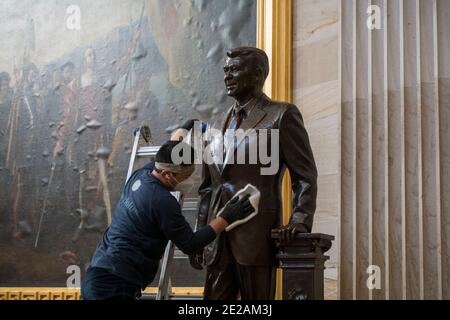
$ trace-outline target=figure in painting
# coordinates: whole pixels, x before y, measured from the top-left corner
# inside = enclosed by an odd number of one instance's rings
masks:
[[[13,178],[11,193],[12,193],[13,235],[17,239],[23,239],[31,234],[37,219],[34,214],[34,208],[36,204],[36,179],[32,172],[33,168],[33,158],[35,155],[36,136],[35,135],[37,126],[36,119],[38,109],[42,108],[42,101],[39,93],[40,89],[39,69],[32,63],[26,63],[22,69],[21,76],[16,89],[12,102],[12,106],[8,123],[6,162]]]
[[[109,196],[105,196],[105,192],[108,187],[106,173],[100,176],[97,152],[100,148],[108,146],[109,129],[111,125],[111,109],[110,102],[104,90],[97,81],[97,75],[96,71],[97,63],[95,51],[91,46],[84,51],[83,71],[81,75],[79,94],[79,107],[76,113],[74,131],[76,136],[73,142],[74,150],[74,167],[78,174],[79,189],[77,193],[78,197],[75,201],[78,205],[77,211],[80,215],[81,220],[79,228],[73,239],[77,240],[81,229],[95,229],[101,232],[105,228],[109,211],[110,201]],[[85,224],[86,220],[90,220],[90,224]]]

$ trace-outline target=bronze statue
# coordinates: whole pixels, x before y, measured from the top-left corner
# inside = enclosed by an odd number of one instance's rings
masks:
[[[252,164],[219,164],[215,163],[203,165],[203,180],[199,189],[200,201],[197,223],[197,228],[204,226],[215,217],[217,213],[235,193],[250,183],[258,188],[261,193],[258,215],[249,222],[221,235],[202,252],[190,257],[192,267],[199,269],[204,261],[207,268],[207,276],[204,295],[205,299],[236,299],[240,293],[241,299],[274,299],[274,278],[276,248],[271,236],[271,229],[278,229],[281,240],[288,241],[298,232],[302,233],[311,232],[313,217],[316,207],[317,185],[317,171],[307,132],[298,108],[293,104],[273,101],[264,94],[262,89],[269,72],[268,58],[264,51],[251,47],[242,47],[228,51],[224,69],[227,94],[235,99],[234,105],[225,113],[211,119],[208,127],[224,132],[229,129],[253,129],[257,132],[261,129],[279,129],[279,165],[273,175],[261,175],[262,163]],[[293,195],[293,213],[288,225],[280,227],[282,219],[281,183],[286,167],[291,172]],[[251,150],[252,144],[257,144],[257,136],[250,136],[242,145]]]

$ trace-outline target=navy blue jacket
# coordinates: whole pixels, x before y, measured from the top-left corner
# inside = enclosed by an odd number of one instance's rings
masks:
[[[192,229],[182,214],[180,206],[176,200],[160,181],[151,175],[154,164],[153,162],[134,172],[128,181],[122,193],[121,198],[116,208],[112,222],[105,232],[92,258],[91,266],[107,269],[111,273],[145,288],[154,278],[169,239],[173,241],[177,247],[186,254],[192,254],[199,251],[206,245],[214,240],[216,236],[215,232],[209,225],[194,233]]]

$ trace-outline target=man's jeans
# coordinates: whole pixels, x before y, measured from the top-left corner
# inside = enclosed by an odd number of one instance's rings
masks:
[[[81,294],[83,300],[136,300],[140,298],[141,294],[141,288],[137,285],[112,274],[107,269],[93,267],[89,267],[81,286]]]

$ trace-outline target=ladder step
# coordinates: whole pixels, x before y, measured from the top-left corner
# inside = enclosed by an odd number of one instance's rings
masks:
[[[160,147],[158,146],[148,146],[144,147],[140,147],[137,152],[136,154],[138,157],[151,156],[156,156],[157,153]]]

